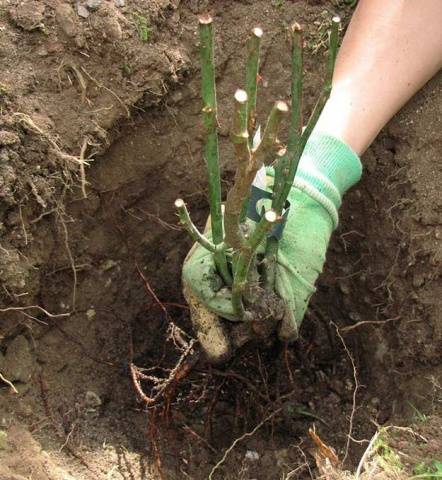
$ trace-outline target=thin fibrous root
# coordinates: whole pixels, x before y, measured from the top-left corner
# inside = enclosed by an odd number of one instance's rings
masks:
[[[243,440],[252,436],[267,422],[272,419],[282,411],[282,407],[278,408],[267,416],[250,431],[245,433],[239,437],[235,439],[228,449],[226,449],[222,457],[212,469],[209,475],[208,480],[212,480],[215,473],[222,465],[225,461],[230,453],[233,451],[237,444]]]
[[[5,377],[0,373],[0,380],[2,381],[9,386],[11,390],[14,394],[18,394],[19,393],[18,391],[12,382]]]
[[[88,163],[88,161],[84,159],[82,160],[78,157],[73,156],[63,152],[61,148],[57,143],[51,136],[51,135],[35,124],[35,123],[29,115],[19,112],[14,113],[14,115],[18,120],[21,123],[28,127],[32,131],[40,135],[45,139],[46,139],[55,152],[57,156],[63,160],[74,163],[79,164],[84,163]]]
[[[87,86],[87,82],[85,81],[84,77],[77,66],[73,62],[65,61],[65,59],[57,70],[60,84],[61,84],[60,71],[63,69],[67,70],[71,70],[75,75],[81,90],[81,102],[83,103],[86,99]]]

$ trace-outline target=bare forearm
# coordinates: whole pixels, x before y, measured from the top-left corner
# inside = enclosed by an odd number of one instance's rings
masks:
[[[442,66],[442,0],[360,0],[343,41],[337,61],[331,96],[316,128],[338,138],[350,146],[359,155],[363,153],[386,123]]]

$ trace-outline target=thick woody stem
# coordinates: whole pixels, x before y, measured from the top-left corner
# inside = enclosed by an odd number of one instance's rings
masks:
[[[277,101],[272,108],[265,128],[261,142],[253,153],[255,160],[259,165],[260,169],[263,163],[267,165],[271,163],[281,146],[277,136],[280,124],[283,118],[288,112],[288,107],[286,103],[282,101]]]
[[[231,138],[234,145],[237,162],[242,163],[249,161],[250,149],[249,151],[248,143],[249,135],[247,127],[248,97],[247,92],[239,88],[234,95],[235,107]]]
[[[277,101],[271,111],[263,136],[262,140],[256,150],[251,152],[247,143],[248,133],[244,130],[247,126],[244,115],[246,111],[245,105],[246,92],[239,90],[235,94],[235,113],[232,140],[235,147],[237,166],[234,185],[228,193],[224,218],[225,230],[225,243],[236,251],[242,247],[244,240],[240,225],[244,202],[249,196],[252,183],[265,158],[278,147],[277,133],[283,116],[289,111],[285,102]]]
[[[175,206],[181,223],[184,227],[194,242],[197,242],[209,251],[213,253],[217,252],[217,247],[209,240],[203,235],[199,231],[192,221],[185,203],[182,199],[177,199],[175,202]]]
[[[256,118],[256,107],[257,85],[259,66],[259,62],[260,44],[263,33],[262,28],[254,28],[251,33],[251,35],[247,43],[247,49],[248,53],[247,57],[246,76],[246,85],[245,89],[247,93],[249,102],[248,105],[249,110],[248,113],[248,130],[250,133],[249,144],[251,145],[253,141],[253,133],[255,128]]]
[[[221,209],[221,196],[218,141],[217,126],[217,112],[215,82],[214,51],[213,36],[213,21],[210,15],[202,15],[199,19],[200,49],[202,85],[203,113],[203,120],[206,130],[206,137],[204,155],[208,171],[209,195],[209,200],[211,219],[212,238],[215,246],[223,242],[223,225]],[[231,284],[231,276],[227,266],[227,262],[225,254],[221,251],[214,253],[215,262],[219,272],[227,284]]]
[[[251,320],[248,316],[243,303],[243,295],[246,293],[248,273],[252,262],[255,256],[258,247],[264,239],[264,238],[278,220],[278,216],[275,211],[269,209],[265,214],[250,237],[245,243],[239,253],[235,264],[234,279],[232,287],[232,304],[235,312],[240,320]]]
[[[234,147],[237,166],[234,184],[228,193],[225,208],[224,222],[225,228],[225,244],[237,251],[241,248],[244,241],[240,226],[241,212],[244,199],[248,196],[251,184],[254,178],[253,169],[248,141],[249,137],[247,127],[248,96],[244,90],[238,89],[234,96],[235,103],[233,124],[231,137]]]
[[[261,140],[257,147],[251,153],[252,168],[250,176],[253,172],[253,178],[250,180],[252,184],[255,175],[265,162],[266,166],[273,161],[278,149],[280,149],[280,143],[277,136],[282,118],[288,113],[288,107],[286,103],[282,101],[277,101],[272,108]],[[245,221],[249,199],[249,193],[243,200],[241,214],[241,222]]]

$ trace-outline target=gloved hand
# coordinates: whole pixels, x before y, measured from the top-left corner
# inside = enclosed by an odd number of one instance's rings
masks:
[[[315,290],[314,284],[322,270],[331,233],[338,224],[338,210],[342,201],[342,195],[360,179],[362,167],[359,158],[349,147],[336,138],[320,133],[315,132],[308,141],[301,159],[293,186],[289,195],[290,209],[283,235],[279,243],[277,262],[275,290],[284,301],[286,308],[277,333],[281,340],[288,341],[296,339],[298,330],[311,297]],[[199,245],[195,245],[185,260],[183,270],[184,293],[191,306],[193,321],[200,341],[209,358],[215,361],[223,360],[231,352],[231,342],[225,326],[217,317],[237,321],[230,301],[231,297],[230,291],[217,274],[211,253]],[[262,189],[265,185],[256,185]]]

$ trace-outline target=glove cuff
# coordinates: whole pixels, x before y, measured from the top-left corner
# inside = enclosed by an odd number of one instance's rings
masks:
[[[351,148],[340,140],[327,134],[314,131],[310,137],[306,145],[300,161],[296,176],[296,180],[303,180],[328,198],[335,206],[337,210],[341,206],[343,194],[361,178],[362,170],[362,166],[359,158]]]

